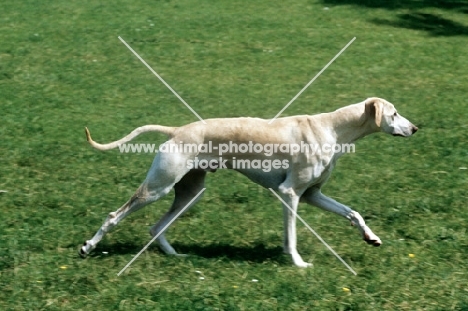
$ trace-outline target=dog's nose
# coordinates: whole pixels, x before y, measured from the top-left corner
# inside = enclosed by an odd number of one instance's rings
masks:
[[[417,132],[418,131],[418,127],[414,126],[413,125],[412,132],[413,134]]]

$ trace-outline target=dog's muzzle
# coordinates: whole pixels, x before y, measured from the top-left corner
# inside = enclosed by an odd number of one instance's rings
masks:
[[[418,131],[418,127],[414,126],[411,127],[411,131],[410,133],[405,135],[406,134],[400,133],[393,133],[392,135],[394,136],[407,137],[412,135]]]

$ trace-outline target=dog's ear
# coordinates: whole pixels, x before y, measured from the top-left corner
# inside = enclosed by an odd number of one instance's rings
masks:
[[[365,113],[368,119],[369,118],[374,119],[376,126],[380,128],[381,124],[382,117],[383,111],[383,103],[377,98],[370,98],[366,100],[365,105]]]

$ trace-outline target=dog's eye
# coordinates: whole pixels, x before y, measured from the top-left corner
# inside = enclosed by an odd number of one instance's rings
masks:
[[[397,112],[395,112],[393,116],[397,116]]]

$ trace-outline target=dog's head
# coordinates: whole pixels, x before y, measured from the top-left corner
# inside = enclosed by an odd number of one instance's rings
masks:
[[[375,126],[379,128],[383,132],[397,136],[407,137],[412,135],[419,129],[408,120],[399,114],[392,103],[380,98],[370,98],[365,101],[365,108],[366,114],[371,122],[375,123]]]

